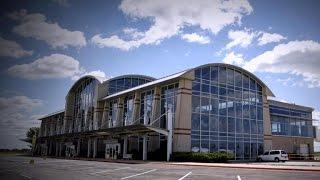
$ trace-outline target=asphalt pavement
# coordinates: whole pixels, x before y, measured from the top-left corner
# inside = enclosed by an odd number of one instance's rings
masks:
[[[59,180],[80,180],[84,179],[89,180],[107,180],[111,179],[124,180],[126,179],[131,180],[146,179],[175,180],[208,179],[213,180],[266,180],[291,180],[295,179],[312,180],[320,180],[320,172],[289,171],[275,170],[246,169],[240,168],[205,167],[194,166],[170,165],[166,163],[156,162],[148,162],[135,164],[89,161],[58,159],[53,159],[49,158],[45,159],[39,158],[34,158],[34,164],[30,164],[31,157],[15,156],[13,157],[0,157],[0,179],[3,180]]]

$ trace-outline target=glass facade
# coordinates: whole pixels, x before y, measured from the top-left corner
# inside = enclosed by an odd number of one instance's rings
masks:
[[[94,105],[95,89],[97,82],[95,79],[89,78],[84,80],[75,88],[74,93],[75,91],[74,102],[74,112],[73,117],[75,117],[75,121],[73,121],[72,126],[72,130],[75,132],[79,132],[88,131],[93,129],[93,121]]]
[[[133,117],[134,100],[134,96],[130,95],[132,96],[127,96],[124,101],[124,112],[123,114],[124,118],[123,116],[124,122],[123,121],[124,125],[123,123],[124,127],[126,125],[130,125],[134,122]]]
[[[253,78],[241,71],[223,66],[205,66],[195,70],[195,79],[192,85],[192,106],[191,129],[191,150],[194,152],[208,152],[223,151],[233,153],[236,159],[255,159],[257,155],[263,153],[263,126],[262,93],[262,86]]]
[[[140,104],[140,123],[143,124],[150,124],[152,117],[152,107],[154,94],[154,90],[150,90],[141,93]]]
[[[292,109],[289,108],[272,105],[270,105],[269,108],[270,110],[271,128],[272,135],[290,136],[307,137],[313,137],[312,117],[311,112],[304,111]]]
[[[109,128],[116,127],[117,127],[117,116],[118,108],[118,104],[117,100],[111,100],[109,103],[109,115],[108,126]]]
[[[110,95],[118,92],[121,91],[134,87],[144,84],[148,82],[150,82],[153,80],[140,77],[123,77],[125,78],[113,79],[115,80],[110,80],[108,84],[108,93],[106,94]]]
[[[162,128],[166,129],[167,127],[167,123],[169,118],[172,118],[173,123],[174,121],[176,106],[176,100],[178,87],[178,83],[175,83],[161,87],[161,113],[160,128]]]

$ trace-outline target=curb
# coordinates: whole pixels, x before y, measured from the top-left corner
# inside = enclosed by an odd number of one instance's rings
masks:
[[[210,167],[227,168],[233,168],[250,169],[255,169],[272,170],[278,170],[295,171],[306,171],[319,172],[320,174],[320,169],[304,169],[284,167],[279,167],[275,168],[271,167],[261,167],[243,166],[222,166],[210,164],[188,164],[172,163],[168,163],[168,165],[174,165],[191,166],[206,167]]]

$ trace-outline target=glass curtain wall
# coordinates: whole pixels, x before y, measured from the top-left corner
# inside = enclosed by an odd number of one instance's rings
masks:
[[[154,90],[149,90],[141,93],[140,106],[140,123],[143,124],[150,124],[152,119],[152,106],[153,102]]]
[[[92,130],[93,124],[94,101],[96,83],[97,83],[95,79],[88,78],[88,79],[83,80],[74,91],[75,92],[74,107],[74,113],[75,121],[73,121],[72,128],[74,132],[81,132],[85,131]]]
[[[257,155],[263,153],[263,127],[262,94],[262,87],[254,78],[240,71],[222,66],[206,66],[195,70],[195,79],[192,86],[192,97],[191,144],[193,152],[210,152],[223,151],[235,154],[235,159],[255,159]]]
[[[133,117],[134,100],[134,96],[130,95],[132,96],[127,96],[124,101],[124,112],[123,116],[124,115],[123,119],[124,119],[123,125],[126,126],[126,125],[130,125],[134,122]]]
[[[296,110],[278,106],[270,105],[271,127],[272,135],[290,136],[303,137],[313,137],[312,117],[311,112],[302,111],[300,110]]]
[[[109,118],[108,123],[109,121],[108,126],[109,128],[116,127],[117,127],[117,118],[118,108],[118,104],[117,100],[111,100],[109,103],[109,116],[108,116]]]
[[[151,81],[152,80],[150,80],[143,78],[139,78],[128,77],[124,78],[121,78],[113,80],[110,81],[108,87],[108,95],[110,95],[120,91],[141,85]]]
[[[180,84],[176,83],[172,83],[174,84],[167,85],[162,87],[161,90],[161,109],[160,128],[167,129],[167,126],[168,118],[172,118],[173,123],[174,121],[176,106],[176,101],[178,86]]]

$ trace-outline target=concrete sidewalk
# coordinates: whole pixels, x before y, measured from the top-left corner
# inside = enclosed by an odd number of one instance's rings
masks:
[[[233,162],[229,163],[212,163],[190,162],[176,162],[154,161],[132,160],[112,160],[101,158],[69,158],[65,160],[75,160],[92,161],[107,162],[116,163],[137,164],[159,164],[183,166],[194,166],[209,167],[232,168],[253,169],[278,170],[304,171],[311,171],[320,172],[320,167],[320,162],[317,162],[319,165],[315,165],[313,164],[309,165],[307,164],[303,164],[303,162],[289,161],[285,163],[264,162],[260,163],[254,162],[247,162],[237,163]],[[60,159],[66,159],[64,158],[57,158]],[[47,157],[50,158],[55,158],[53,157]]]
[[[208,163],[188,162],[170,162],[167,164],[174,165],[193,166],[211,167],[230,168],[234,168],[253,169],[257,169],[276,170],[283,170],[302,171],[313,171],[320,172],[320,167],[318,166],[293,166],[277,164],[277,165],[272,164],[268,164],[248,163]]]

